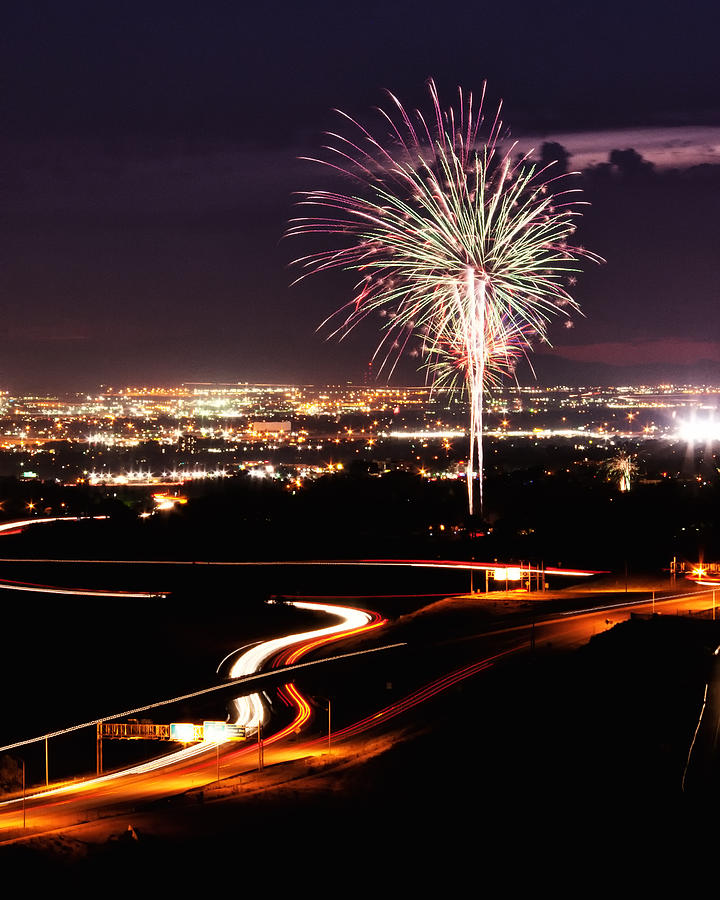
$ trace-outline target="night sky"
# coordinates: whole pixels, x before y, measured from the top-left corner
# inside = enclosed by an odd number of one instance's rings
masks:
[[[585,314],[570,329],[552,325],[553,352],[533,357],[539,381],[655,373],[720,373],[720,56],[717,51],[717,8],[714,2],[559,3],[345,3],[91,2],[35,0],[6,7],[0,29],[0,203],[1,389],[48,391],[200,380],[307,382],[361,380],[375,345],[380,321],[371,322],[341,344],[326,342],[315,327],[349,298],[354,277],[339,274],[291,288],[290,260],[304,249],[283,238],[295,191],[318,186],[321,173],[298,156],[317,154],[323,130],[338,127],[334,107],[365,117],[390,89],[409,107],[427,107],[427,79],[433,76],[448,106],[459,85],[478,92],[486,78],[492,103],[503,98],[505,119],[524,150],[559,141],[571,154],[570,167],[586,170],[581,182],[591,203],[580,231],[582,243],[608,260],[603,267],[587,266],[574,292]],[[396,374],[395,383],[423,381],[410,359]],[[620,152],[632,148],[651,164]]]

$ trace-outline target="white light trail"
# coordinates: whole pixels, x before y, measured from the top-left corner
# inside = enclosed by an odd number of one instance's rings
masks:
[[[421,560],[283,560],[237,561],[179,560],[118,559],[113,560],[33,558],[0,558],[0,562],[33,563],[99,564],[136,565],[254,567],[303,567],[312,566],[335,567],[391,567],[432,568],[462,570],[478,570],[493,569],[497,567],[497,562],[487,563],[477,562]],[[586,576],[606,574],[608,570],[584,570],[547,567],[540,569],[533,567],[523,567],[523,571],[527,572],[569,576]]]
[[[420,439],[445,438],[458,438],[465,437],[466,433],[464,430],[456,431],[447,430],[445,431],[419,431],[413,432],[407,431],[395,431],[388,433],[380,433],[380,436],[388,436],[392,438]]]
[[[256,645],[241,655],[231,668],[230,677],[237,678],[258,671],[269,658],[281,650],[299,643],[361,627],[370,623],[372,616],[365,611],[334,605],[293,601],[288,601],[291,605],[301,609],[312,610],[338,616],[341,620],[338,624],[321,629],[279,638]],[[244,725],[247,729],[256,728],[265,720],[265,711],[259,693],[239,698],[235,702],[237,712],[236,725]]]
[[[298,608],[321,611],[342,618],[340,623],[325,628],[266,641],[254,646],[237,660],[231,671],[231,676],[246,681],[253,681],[265,676],[257,671],[273,654],[292,645],[358,628],[369,624],[373,617],[365,611],[334,605],[294,601],[287,602]],[[126,776],[148,774],[179,762],[189,761],[215,747],[215,743],[203,742],[136,766],[86,780],[80,784],[70,784],[40,792],[31,796],[44,797],[81,790],[92,790],[98,786]],[[105,717],[31,739],[0,747],[0,752],[14,749],[114,719],[124,718],[157,707],[182,701],[221,690],[227,690],[231,685],[226,683]],[[289,672],[328,662],[404,646],[404,642],[336,655],[325,659],[293,664],[277,672]],[[0,802],[0,808],[22,802],[17,799]],[[241,669],[248,669],[248,673],[237,675],[232,674]],[[263,715],[263,708],[258,698],[259,711]],[[238,718],[235,724],[245,724]]]
[[[76,596],[86,596],[110,598],[163,598],[168,596],[168,592],[146,592],[112,591],[78,588],[70,588],[66,589],[30,584],[19,584],[0,581],[0,590],[8,590]]]
[[[54,517],[36,518],[6,522],[0,524],[0,534],[10,531],[15,531],[31,525],[44,524],[60,521],[102,520],[109,519],[105,514],[98,516],[72,516]]]

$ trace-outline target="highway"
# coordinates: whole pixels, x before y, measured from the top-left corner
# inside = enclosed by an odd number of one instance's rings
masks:
[[[327,738],[296,739],[313,715],[311,703],[291,682],[280,689],[292,710],[289,723],[268,734],[268,711],[259,693],[237,698],[235,723],[245,725],[252,737],[248,743],[196,744],[133,768],[72,784],[34,790],[25,797],[0,803],[0,829],[5,840],[121,812],[148,802],[184,792],[254,768],[258,766],[257,730],[264,724],[263,757],[267,765],[325,751]],[[373,731],[389,730],[396,718],[441,695],[452,686],[530,649],[538,653],[579,646],[636,612],[689,613],[712,608],[713,588],[702,588],[697,591],[667,596],[613,599],[610,603],[596,603],[604,595],[588,593],[584,606],[562,613],[538,614],[534,622],[518,621],[449,640],[450,656],[464,663],[435,676],[388,705],[377,705],[373,712],[333,733],[333,747],[341,747]],[[319,629],[277,637],[235,652],[229,674],[234,678],[276,666],[290,665],[334,642],[382,631],[388,622],[376,613],[335,603],[291,602],[300,608],[321,612],[338,620],[333,624]]]
[[[258,750],[257,740],[248,744],[231,741],[222,743],[203,742],[133,767],[75,783],[28,792],[26,797],[0,803],[0,829],[13,833],[25,823],[35,832],[59,828],[141,803],[180,793],[217,780],[220,769],[224,778],[257,766]],[[347,637],[360,635],[383,626],[386,621],[376,614],[363,610],[331,604],[287,601],[300,608],[326,614],[340,620],[334,625],[264,641],[248,649],[241,649],[229,672],[232,679],[260,671],[272,659],[275,666],[295,664],[306,653]],[[283,691],[294,707],[294,714],[289,724],[264,738],[262,742],[263,760],[267,765],[297,756],[297,749],[287,750],[279,746],[284,738],[299,731],[311,717],[311,705],[292,684],[286,684]],[[266,707],[258,693],[237,698],[235,724],[244,725],[250,735],[258,733],[258,728],[267,718]]]

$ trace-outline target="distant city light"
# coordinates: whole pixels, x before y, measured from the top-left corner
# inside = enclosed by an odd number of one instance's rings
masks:
[[[165,387],[134,387],[88,394],[14,396],[0,390],[0,450],[18,479],[135,491],[148,508],[143,487],[172,494],[169,488],[208,479],[247,478],[281,481],[292,490],[327,475],[347,471],[353,455],[375,463],[369,474],[379,478],[396,471],[419,473],[427,479],[466,479],[467,461],[462,444],[469,434],[465,425],[468,398],[459,391],[371,385],[305,386],[207,383]],[[611,456],[639,454],[643,445],[665,441],[705,446],[720,442],[720,387],[659,384],[642,386],[572,387],[500,387],[489,394],[483,431],[499,460],[512,445],[571,442],[583,454],[616,447]],[[592,459],[575,459],[577,466],[593,465]],[[39,498],[32,497],[34,514],[41,509]],[[661,478],[679,477],[679,473],[664,471]],[[652,472],[643,471],[641,478],[654,477]]]
[[[678,438],[688,443],[697,443],[710,444],[716,442],[720,442],[720,421],[715,420],[712,416],[706,419],[702,420],[695,418],[680,424],[677,433]]]
[[[152,495],[158,511],[172,510],[178,505],[184,505],[188,502],[187,497],[179,495],[177,496],[161,493],[155,493]]]
[[[388,436],[392,438],[420,439],[427,438],[458,438],[465,437],[465,430],[458,431],[394,431],[387,434],[381,432],[381,436]]]

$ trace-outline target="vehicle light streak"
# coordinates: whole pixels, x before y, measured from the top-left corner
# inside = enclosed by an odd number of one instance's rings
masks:
[[[90,588],[62,588],[32,583],[4,580],[0,580],[0,589],[40,593],[44,593],[73,596],[78,595],[112,598],[160,598],[169,596],[169,592],[110,591]]]
[[[697,723],[695,728],[685,764],[681,781],[681,790],[685,793],[686,780],[689,767],[696,741],[703,719],[706,709],[709,684],[706,682],[703,695],[701,707]],[[717,648],[713,654],[717,656]]]
[[[53,800],[49,803],[44,803],[46,798],[56,798],[75,793],[91,793],[100,787],[130,776],[151,774],[173,765],[184,762],[188,764],[177,776],[203,768],[217,744],[213,742],[202,742],[136,766],[77,782],[48,789],[42,789],[31,792],[27,796],[36,800],[35,807],[49,806],[70,800]],[[312,713],[310,705],[291,683],[283,686],[297,711],[295,717],[291,723],[265,740],[265,744],[275,743],[301,728],[309,719]],[[296,670],[323,663],[405,646],[404,642],[342,654],[325,659],[295,664],[291,669]],[[94,722],[77,726],[27,741],[20,742],[0,748],[0,752],[32,743],[98,723]],[[256,752],[254,743],[228,755],[232,758]],[[19,805],[22,801],[18,797],[0,802],[0,810]],[[203,690],[190,696],[227,688],[227,684]],[[253,680],[264,677],[264,673],[255,673],[245,680]],[[117,718],[152,707],[144,708],[113,716]],[[176,698],[166,703],[175,702],[184,698]],[[202,764],[197,764],[203,756]]]
[[[302,654],[338,638],[356,634],[377,627],[384,622],[376,614],[362,610],[329,604],[294,601],[287,601],[296,608],[322,612],[339,617],[341,621],[334,625],[309,632],[291,635],[263,642],[250,648],[237,659],[230,671],[230,678],[236,678],[257,671],[272,657],[286,649],[300,645],[295,651],[290,653],[287,659],[288,664],[296,662]],[[234,724],[246,726],[246,730],[255,729],[265,721],[265,709],[259,694],[253,694],[236,699],[235,703],[237,716]],[[278,661],[276,665],[284,664]]]
[[[0,524],[0,534],[7,533],[14,533],[28,526],[33,525],[44,524],[61,521],[105,520],[109,518],[106,514],[96,516],[74,516],[52,517],[37,518],[11,521]]]
[[[399,566],[450,569],[475,570],[488,570],[493,571],[500,566],[498,562],[487,563],[483,562],[469,562],[449,560],[440,561],[426,560],[377,560],[369,559],[343,563],[349,565],[382,566]],[[600,574],[607,574],[608,570],[591,570],[569,569],[554,567],[539,568],[531,566],[522,566],[522,571],[526,573],[584,577]],[[330,563],[317,563],[325,565]]]
[[[95,719],[31,738],[18,741],[0,747],[0,753],[30,745],[61,736],[111,720],[125,718],[153,709],[181,702],[219,691],[226,691],[236,683],[238,687],[265,678],[267,673],[259,672],[240,678],[235,682],[228,682],[195,691],[175,697],[155,702],[121,712],[109,714],[101,718]],[[397,642],[392,644],[339,654],[321,659],[298,663],[287,668],[291,672],[309,667],[367,654],[374,653],[405,646],[405,642]]]
[[[267,673],[258,671],[274,654],[273,666],[277,667],[283,661],[293,661],[286,669],[288,673],[325,662],[401,646],[396,644],[337,655],[326,660],[295,662],[304,654],[332,641],[367,632],[385,623],[376,613],[329,604],[294,601],[288,603],[299,608],[318,610],[341,618],[340,622],[332,626],[265,642],[247,647],[236,665],[253,653],[257,670],[238,679],[238,685],[267,677]],[[464,680],[493,666],[496,661],[531,646],[525,636],[518,635],[520,641],[510,648],[446,674],[371,715],[333,733],[336,738],[349,738],[385,721],[389,720],[438,695]],[[176,774],[178,779],[187,773],[205,768],[217,745],[212,742],[189,747],[135,767],[88,780],[34,793],[36,807],[43,805],[45,797],[58,797],[44,804],[48,806],[69,804],[71,792],[91,794],[102,783],[112,782],[130,775],[150,774],[179,762],[183,765]],[[287,683],[279,691],[282,701],[296,707],[292,722],[266,739],[265,744],[274,743],[303,727],[312,715],[310,704],[292,683]],[[545,625],[561,621],[567,616],[581,618],[595,612],[651,603],[651,600],[627,602],[561,613],[554,619],[544,620]],[[161,705],[176,702],[234,686],[232,681],[168,700],[127,711],[107,718],[120,718]],[[1,752],[94,724],[101,720],[96,721],[0,748]],[[709,589],[659,598],[658,603],[710,594]],[[256,747],[252,744],[225,754],[227,759],[253,753]],[[19,799],[0,802],[0,809],[18,807]],[[527,634],[528,624],[524,624],[496,632],[523,631]],[[324,742],[325,738],[318,738],[306,746]]]
[[[480,569],[495,569],[500,563],[489,563],[457,561],[383,559],[345,560],[288,560],[242,561],[172,560],[116,560],[76,559],[24,558],[14,557],[10,558],[0,558],[0,562],[17,563],[62,563],[81,564],[189,566],[258,567],[305,567],[310,566],[339,567],[398,566],[447,569],[454,568],[463,570]],[[581,577],[600,574],[607,574],[609,570],[585,570],[548,567],[541,569],[524,567],[525,571]]]
[[[381,625],[385,622],[375,613],[335,605],[295,601],[290,604],[303,609],[318,611],[337,616],[342,620],[337,624],[320,629],[266,641],[250,647],[235,663],[230,672],[231,678],[246,681],[263,677],[258,671],[268,659],[281,650],[300,644],[292,654],[294,661],[303,653],[329,642],[351,634],[357,634]],[[81,785],[66,785],[40,792],[42,798],[66,794],[79,790],[92,791],[100,786],[128,776],[149,774],[180,762],[193,763],[216,747],[216,743],[203,742],[133,767],[87,780]],[[265,744],[274,743],[299,730],[310,719],[312,712],[310,704],[292,684],[285,684],[284,689],[290,702],[297,710],[291,723],[265,740]],[[238,714],[235,724],[245,724],[247,728],[257,727],[264,719],[264,708],[259,694],[253,694],[250,698],[242,697],[235,701]],[[96,724],[98,720],[26,741],[0,748],[4,751]],[[224,684],[163,702],[167,704],[228,687]],[[122,718],[161,704],[154,704],[105,718]],[[336,659],[371,652],[380,648],[339,655]],[[300,663],[293,662],[292,669],[304,668],[315,663],[311,662]],[[0,803],[1,808],[20,801],[12,800]],[[239,754],[252,752],[252,747],[240,749]]]
[[[628,599],[615,603],[603,604],[582,609],[575,609],[557,613],[557,620],[568,617],[582,616],[596,612],[602,612],[607,610],[620,609],[631,606],[648,605],[654,602],[659,604],[674,600],[687,600],[688,598],[704,596],[712,592],[704,589],[700,591],[680,593],[666,596],[658,597],[653,600],[649,598],[644,600]]]
[[[398,701],[365,718],[354,723],[346,728],[337,730],[332,734],[336,740],[354,736],[377,724],[379,720],[386,721],[399,715],[419,704],[447,690],[462,681],[492,667],[497,660],[524,649],[530,645],[528,641],[449,673],[436,680],[425,685]],[[325,736],[309,743],[312,745],[325,742]]]

